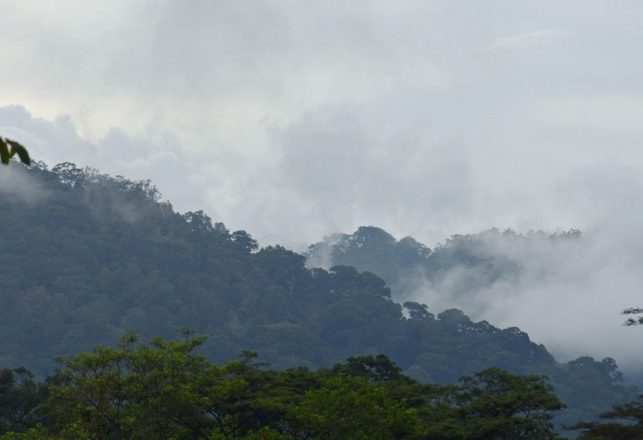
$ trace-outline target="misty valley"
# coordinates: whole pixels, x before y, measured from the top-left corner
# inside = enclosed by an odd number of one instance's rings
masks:
[[[585,354],[563,362],[517,326],[499,327],[496,322],[468,317],[503,315],[486,302],[536,281],[527,262],[536,259],[531,251],[551,246],[570,253],[585,239],[581,231],[521,234],[491,230],[476,235],[454,236],[433,250],[409,237],[399,240],[377,227],[363,226],[353,234],[336,234],[297,253],[278,245],[260,247],[248,231],[229,231],[223,223],[214,222],[202,211],[177,213],[149,181],[133,181],[63,162],[50,169],[40,161],[30,167],[14,164],[1,170],[0,299],[0,430],[2,439],[148,438],[223,439],[467,439],[642,438],[638,421],[643,413],[636,376],[623,375],[613,357],[595,358]]]
[[[643,266],[643,34],[641,1],[397,0],[393,1],[293,0],[0,0],[0,391],[0,440],[643,440]]]

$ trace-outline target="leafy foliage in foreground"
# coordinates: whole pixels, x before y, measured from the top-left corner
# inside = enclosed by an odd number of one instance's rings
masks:
[[[257,351],[278,370],[302,365],[310,368],[328,367],[353,355],[388,354],[408,375],[425,383],[451,383],[491,366],[514,373],[548,375],[566,406],[564,423],[587,419],[638,394],[623,385],[614,361],[585,358],[559,365],[543,346],[535,344],[518,328],[499,329],[486,322],[473,322],[458,309],[433,315],[424,304],[405,303],[407,315],[390,297],[391,293],[382,278],[341,265],[327,270],[305,268],[305,257],[278,246],[259,249],[249,233],[229,230],[222,223],[214,223],[202,212],[176,213],[170,204],[159,201],[159,194],[149,182],[135,182],[80,169],[71,164],[60,164],[50,170],[40,163],[28,169],[18,166],[6,170],[20,174],[21,190],[0,194],[2,230],[0,243],[0,367],[11,368],[27,364],[40,378],[52,370],[52,357],[89,351],[97,344],[114,345],[128,329],[137,329],[143,338],[171,337],[187,326],[208,337],[201,350],[208,359],[225,362],[245,349]]]
[[[28,410],[28,423],[11,423],[2,426],[0,439],[198,439],[298,439],[335,440],[442,439],[446,440],[519,439],[547,440],[557,438],[552,429],[551,414],[562,406],[543,377],[536,376],[520,377],[493,368],[461,380],[458,386],[423,385],[401,374],[399,368],[384,356],[353,357],[331,369],[314,372],[301,368],[278,372],[262,369],[252,353],[245,352],[240,359],[220,365],[209,362],[195,350],[204,339],[188,337],[181,341],[170,341],[157,338],[149,345],[139,344],[135,334],[125,336],[117,348],[102,347],[64,360],[63,367],[45,384],[35,388],[22,383],[0,392],[0,398],[23,394],[39,401],[39,405]],[[0,411],[10,414],[19,405],[10,398],[0,401]],[[46,387],[46,394],[37,392]]]
[[[17,155],[21,162],[26,165],[31,165],[31,159],[29,154],[25,147],[18,142],[14,140],[0,136],[0,164],[8,165],[11,159],[16,155]]]

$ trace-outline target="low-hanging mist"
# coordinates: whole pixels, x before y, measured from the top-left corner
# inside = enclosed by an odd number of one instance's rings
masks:
[[[456,298],[451,293],[474,274],[455,268],[437,284],[417,290],[415,297],[437,308],[454,305],[498,323],[517,324],[564,355],[585,350],[615,355],[621,363],[632,365],[638,355],[630,348],[642,332],[621,326],[621,308],[639,305],[643,212],[642,86],[643,60],[638,54],[643,29],[639,24],[641,2],[551,2],[404,0],[356,6],[348,2],[198,1],[188,7],[179,1],[111,1],[80,8],[77,1],[62,0],[50,5],[25,0],[21,2],[4,1],[1,43],[8,68],[0,72],[0,133],[24,142],[35,159],[52,164],[68,161],[132,179],[151,179],[179,211],[200,210],[233,228],[251,231],[262,245],[278,243],[292,248],[336,231],[350,231],[362,224],[377,224],[399,237],[411,235],[429,245],[453,233],[473,233],[494,226],[522,231],[576,227],[585,232],[579,243],[511,242],[489,245],[496,254],[509,256],[523,269],[515,276],[502,277]]]
[[[575,230],[550,234],[542,232],[519,234],[509,231],[501,232],[494,229],[474,235],[456,235],[430,250],[409,237],[398,241],[379,228],[363,227],[352,235],[338,234],[310,248],[309,265],[354,264],[361,269],[377,272],[391,283],[397,300],[424,303],[436,314],[448,308],[459,308],[476,320],[486,320],[501,327],[518,326],[539,343],[543,343],[562,361],[586,354],[597,357],[612,356],[632,375],[636,374],[635,366],[643,360],[643,354],[634,348],[642,330],[623,326],[624,317],[620,313],[625,307],[641,304],[640,287],[643,281],[640,265],[643,248],[636,236],[606,228],[581,233]]]

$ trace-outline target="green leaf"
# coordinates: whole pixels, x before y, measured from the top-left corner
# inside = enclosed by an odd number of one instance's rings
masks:
[[[10,153],[7,144],[4,139],[0,138],[0,160],[3,164],[7,165],[9,163],[10,157]]]
[[[6,142],[11,146],[11,156],[16,153],[17,153],[22,163],[26,165],[31,165],[31,160],[28,152],[24,146],[17,142],[6,138]]]

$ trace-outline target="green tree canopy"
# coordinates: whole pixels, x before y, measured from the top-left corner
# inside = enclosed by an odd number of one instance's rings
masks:
[[[542,440],[556,438],[551,423],[551,414],[562,407],[543,377],[523,377],[492,369],[462,379],[459,385],[423,385],[401,374],[399,368],[384,355],[355,357],[330,369],[314,371],[300,368],[277,371],[266,369],[253,352],[244,352],[239,359],[222,364],[211,363],[197,350],[205,340],[190,334],[179,340],[154,339],[148,344],[140,343],[136,335],[130,332],[117,347],[99,347],[93,351],[62,359],[60,369],[44,384],[35,384],[28,372],[20,369],[18,383],[10,371],[0,372],[0,422],[0,439],[209,439],[352,440],[441,439],[446,440],[519,439]]]

